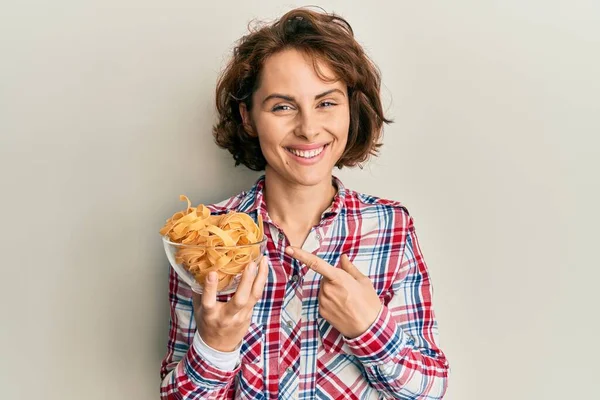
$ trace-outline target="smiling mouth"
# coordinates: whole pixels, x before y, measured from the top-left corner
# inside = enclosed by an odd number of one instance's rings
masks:
[[[301,157],[306,159],[310,159],[316,157],[324,151],[327,146],[329,146],[329,143],[319,148],[307,151],[303,151],[295,149],[287,148],[285,148],[286,150],[296,156]]]

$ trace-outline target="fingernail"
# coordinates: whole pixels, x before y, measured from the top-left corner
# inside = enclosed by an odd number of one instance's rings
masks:
[[[288,246],[285,251],[287,251],[285,252],[289,255],[293,255],[294,251],[291,247]]]
[[[208,277],[208,282],[212,283],[215,282],[216,278],[216,273],[214,272],[209,272]]]
[[[253,261],[252,261],[249,266],[249,271],[252,275],[256,275],[256,263]]]

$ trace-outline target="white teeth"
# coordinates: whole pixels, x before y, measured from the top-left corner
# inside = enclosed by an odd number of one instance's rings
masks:
[[[308,151],[302,151],[294,149],[287,149],[291,152],[297,156],[305,158],[312,158],[318,155],[324,150],[325,146],[321,147],[321,148]]]

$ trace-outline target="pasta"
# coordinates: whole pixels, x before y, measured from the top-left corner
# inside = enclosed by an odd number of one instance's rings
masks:
[[[191,207],[191,202],[186,196],[180,195],[180,201],[187,201],[187,209],[176,213],[168,219],[159,234],[167,236],[171,242],[187,245],[179,247],[175,255],[176,262],[182,264],[186,270],[190,272],[199,284],[204,285],[209,272],[216,271],[218,276],[217,290],[221,290],[227,287],[235,277],[243,271],[250,261],[256,261],[261,255],[261,246],[256,243],[262,242],[264,236],[262,217],[258,214],[258,225],[247,213],[231,212],[221,215],[211,215],[209,209],[201,204],[196,207]]]

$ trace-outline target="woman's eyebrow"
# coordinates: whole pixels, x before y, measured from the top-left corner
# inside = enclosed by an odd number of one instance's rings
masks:
[[[294,97],[293,96],[276,93],[273,93],[268,96],[263,100],[263,104],[267,102],[267,101],[271,99],[276,98],[282,99],[290,102],[294,102],[296,101]],[[345,96],[343,92],[339,89],[335,88],[324,92],[315,96],[315,100],[317,100],[330,94],[336,92],[338,92],[344,96]]]

